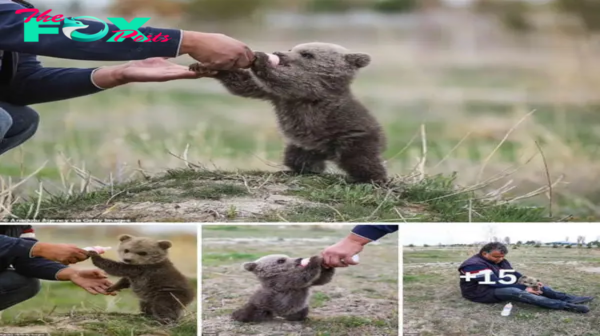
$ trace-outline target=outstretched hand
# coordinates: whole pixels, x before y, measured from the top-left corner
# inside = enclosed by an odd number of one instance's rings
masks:
[[[116,292],[107,292],[108,288],[113,285],[111,281],[108,280],[105,272],[99,269],[91,269],[87,270],[80,270],[70,278],[72,282],[90,293],[94,295],[98,294],[109,295],[116,295]]]
[[[198,73],[189,69],[189,67],[184,66],[173,63],[164,58],[159,57],[157,58],[150,58],[142,60],[133,61],[123,64],[98,68],[93,74],[93,80],[96,85],[103,89],[108,89],[125,84],[137,82],[163,82],[181,79],[195,79],[216,74],[212,72],[206,73]]]
[[[323,266],[330,268],[333,267],[345,267],[358,264],[351,259],[354,255],[359,253],[363,250],[363,246],[368,242],[362,238],[352,234],[333,245],[328,247],[321,252],[321,256],[323,257]]]
[[[206,76],[204,74],[192,71],[188,67],[172,63],[163,58],[151,58],[143,60],[129,62],[123,65],[121,71],[121,75],[125,83],[140,82],[162,82],[179,79],[194,79]]]

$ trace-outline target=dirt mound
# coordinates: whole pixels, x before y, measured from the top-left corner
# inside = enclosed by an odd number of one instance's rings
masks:
[[[317,175],[297,175],[285,172],[244,171],[240,172],[183,169],[168,171],[162,175],[115,185],[103,185],[95,191],[79,194],[52,196],[43,200],[33,199],[15,204],[12,210],[12,219],[25,219],[49,222],[56,221],[126,221],[149,222],[306,222],[429,221],[457,222],[468,221],[509,221],[513,222],[550,221],[539,208],[525,208],[510,204],[485,201],[469,190],[461,190],[453,184],[453,178],[437,176],[409,184],[398,177],[386,188],[365,184],[352,184],[347,182],[344,176],[331,174]]]

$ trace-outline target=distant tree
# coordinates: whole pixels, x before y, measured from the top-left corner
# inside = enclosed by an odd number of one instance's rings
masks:
[[[508,236],[504,238],[504,242],[506,245],[510,245],[510,236],[509,238]]]
[[[518,0],[513,0],[509,1],[505,0],[476,0],[474,4],[474,9],[478,12],[495,18],[505,27],[511,31],[518,32],[520,33],[533,31],[535,27],[532,23],[530,16],[531,6],[528,1]]]
[[[585,240],[586,240],[585,236],[578,236],[577,239],[577,243],[580,244],[585,244]]]
[[[596,32],[600,31],[600,1],[596,0],[554,0],[555,7],[559,12],[563,12],[576,18],[582,26],[585,29],[590,32]]]

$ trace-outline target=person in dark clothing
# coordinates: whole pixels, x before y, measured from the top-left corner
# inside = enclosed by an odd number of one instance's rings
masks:
[[[99,269],[83,270],[77,270],[67,266],[87,259],[87,252],[73,245],[63,244],[55,244],[38,242],[35,238],[35,232],[31,225],[0,225],[0,311],[32,298],[37,295],[40,290],[40,280],[61,281],[70,281],[92,294],[116,295],[105,291],[112,285],[105,273]]]
[[[353,256],[359,253],[363,250],[364,246],[373,241],[378,240],[388,234],[398,231],[398,225],[357,225],[352,230],[350,234],[337,243],[324,249],[321,253],[324,260],[324,265],[328,267],[346,267],[350,265],[356,265],[357,263],[352,260],[352,255]]]
[[[583,313],[589,312],[589,307],[582,304],[593,300],[593,297],[580,297],[556,291],[540,282],[538,291],[517,283],[523,275],[515,270],[505,257],[508,252],[507,247],[501,243],[495,242],[484,245],[477,254],[464,261],[458,269],[460,276],[460,287],[463,298],[478,303],[498,303],[506,301],[513,301],[531,304],[541,307],[552,309],[559,309]]]
[[[162,37],[156,42],[139,42],[129,38],[117,43],[108,42],[120,28],[112,24],[107,24],[109,33],[102,39],[92,42],[77,42],[61,34],[45,34],[40,36],[38,42],[24,42],[24,20],[31,16],[33,12],[16,13],[16,11],[33,7],[23,0],[0,0],[0,155],[24,143],[36,133],[40,117],[29,105],[63,100],[93,94],[132,82],[161,82],[179,79],[191,79],[201,77],[186,67],[169,62],[164,58],[173,58],[186,54],[214,70],[225,70],[249,67],[254,59],[254,53],[243,43],[222,34],[205,33],[175,29],[144,27],[137,29],[147,37]],[[67,59],[95,61],[132,61],[125,64],[91,68],[61,68],[43,67],[36,56],[44,56]],[[88,27],[78,31],[82,33],[95,33],[104,29],[104,23],[92,20],[76,19]],[[31,19],[37,20],[41,13]]]

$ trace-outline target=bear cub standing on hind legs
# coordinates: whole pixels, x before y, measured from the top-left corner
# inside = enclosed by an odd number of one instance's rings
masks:
[[[241,322],[263,322],[278,316],[284,317],[287,321],[301,321],[307,318],[309,310],[308,304],[310,295],[310,287],[324,285],[330,282],[335,272],[333,267],[328,269],[322,266],[322,259],[319,255],[311,257],[307,265],[302,267],[302,258],[291,258],[286,255],[267,255],[253,262],[247,262],[242,265],[244,269],[255,274],[261,284],[261,288],[256,291],[245,305],[232,313],[232,319]]]
[[[326,168],[325,161],[333,161],[348,174],[353,182],[362,183],[383,183],[387,181],[387,173],[383,163],[382,154],[386,146],[386,140],[381,126],[364,105],[352,94],[350,86],[358,70],[370,64],[371,59],[368,54],[351,52],[343,47],[335,44],[314,42],[297,45],[288,52],[274,52],[279,61],[272,63],[267,53],[255,52],[256,59],[250,70],[214,71],[206,68],[200,63],[191,64],[190,69],[206,76],[216,78],[234,95],[251,98],[267,100],[274,104],[279,126],[288,143],[284,155],[284,164],[296,173],[322,173]]]
[[[89,252],[93,264],[103,270],[110,275],[122,277],[119,281],[109,288],[107,292],[113,292],[130,287],[139,299],[141,312],[145,315],[152,317],[161,323],[166,324],[175,322],[180,318],[184,308],[195,299],[195,291],[190,285],[186,277],[176,269],[168,257],[168,250],[172,245],[171,241],[161,240],[157,241],[153,239],[124,234],[119,236],[118,254],[122,262],[118,262],[104,258],[93,251]]]

